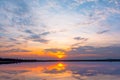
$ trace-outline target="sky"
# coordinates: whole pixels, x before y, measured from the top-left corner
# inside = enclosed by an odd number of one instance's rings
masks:
[[[0,57],[20,58],[41,59],[78,59],[109,58],[120,58],[120,26],[120,0],[0,0]]]

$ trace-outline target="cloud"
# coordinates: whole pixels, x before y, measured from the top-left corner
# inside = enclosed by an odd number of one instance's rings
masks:
[[[88,38],[76,37],[73,38],[76,40],[80,40],[87,41],[88,39]]]
[[[0,30],[1,32],[5,32],[6,31],[3,26],[3,25],[0,24]]]
[[[35,42],[46,43],[50,40],[48,40],[43,38],[45,36],[49,34],[51,32],[45,32],[38,34],[35,33],[30,30],[26,30],[23,32],[29,33],[29,36],[24,38],[27,40],[30,40]]]
[[[33,39],[33,41],[43,43],[48,43],[49,40],[38,38],[40,39]]]
[[[66,51],[62,49],[58,49],[52,48],[50,49],[43,49],[47,52],[55,52],[55,53],[59,51],[64,52]]]
[[[25,30],[24,32],[31,34],[32,34],[34,33],[30,30]]]
[[[18,41],[14,38],[8,38],[12,41]]]
[[[26,31],[22,31],[31,35],[36,35],[36,32],[31,30],[24,30]],[[39,32],[39,35],[44,36],[50,34],[50,32],[48,31],[44,31],[46,32]]]
[[[120,53],[119,55],[120,49],[120,47],[119,46],[115,46],[101,47],[86,46],[81,46],[73,48],[65,53],[67,53],[67,58],[65,59],[113,59],[118,58],[119,60],[120,56]]]
[[[44,32],[39,35],[47,35],[51,33],[49,32]]]
[[[80,36],[72,38],[77,41],[77,42],[71,45],[71,47],[78,47],[82,44],[83,44],[87,43],[85,42],[88,41],[88,38],[78,37]]]
[[[16,46],[14,45],[1,45],[0,48],[10,48]]]
[[[42,36],[38,34],[34,34],[30,35],[30,36],[26,38],[26,40],[30,40],[35,42],[46,43],[50,40],[48,40],[40,37]]]
[[[73,48],[72,49],[70,52],[71,53],[86,54],[92,54],[90,53],[95,54],[109,54],[107,55],[112,54],[119,54],[120,50],[120,47],[118,46],[114,46],[102,47],[98,47],[98,48],[91,46],[79,46],[81,47]]]
[[[31,25],[30,20],[30,15],[28,14],[29,10],[28,4],[23,0],[19,1],[10,0],[12,1],[6,0],[7,1],[2,0],[1,2],[0,0],[1,5],[0,8],[1,12],[0,13],[0,17],[2,17],[2,21],[0,23],[1,24],[4,26],[8,26],[9,25],[10,26],[11,25],[15,27],[17,24],[17,26],[20,25],[29,25],[29,22]]]
[[[0,51],[0,53],[5,53],[18,52],[32,52],[29,50],[24,49],[16,48],[18,49],[14,49],[4,50]]]
[[[109,32],[111,30],[105,30],[97,32],[99,34],[103,34]]]

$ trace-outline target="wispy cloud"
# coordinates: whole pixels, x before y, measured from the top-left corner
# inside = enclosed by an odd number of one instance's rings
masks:
[[[19,52],[32,52],[29,50],[22,49],[16,48],[18,49],[14,49],[4,50],[0,51],[0,53],[6,53]]]
[[[28,37],[25,37],[26,40],[29,40],[42,43],[47,43],[49,40],[42,38],[45,36],[49,34],[51,32],[45,32],[37,34],[33,32],[30,30],[25,30],[24,32],[29,34]]]
[[[54,52],[55,53],[59,51],[63,52],[67,52],[65,50],[61,49],[57,49],[53,48],[55,49],[51,48],[53,49],[43,49],[47,52]]]
[[[88,39],[88,38],[76,37],[73,38],[76,40],[80,40],[87,41]]]
[[[1,45],[0,48],[7,48],[14,47],[16,45]]]
[[[109,32],[111,30],[105,30],[97,32],[99,34],[101,34]]]

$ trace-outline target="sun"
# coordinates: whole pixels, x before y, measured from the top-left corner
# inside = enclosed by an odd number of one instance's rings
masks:
[[[60,51],[59,50],[56,54],[56,56],[59,58],[61,58],[65,57],[65,53]]]
[[[65,56],[63,55],[57,55],[58,58],[63,58]]]

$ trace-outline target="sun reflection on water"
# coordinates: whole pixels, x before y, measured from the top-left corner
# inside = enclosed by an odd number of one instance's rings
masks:
[[[65,70],[66,64],[62,63],[58,63],[47,67],[48,70],[53,70],[54,69],[58,71]]]

